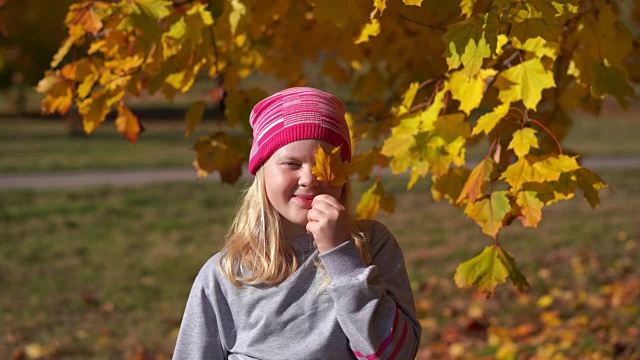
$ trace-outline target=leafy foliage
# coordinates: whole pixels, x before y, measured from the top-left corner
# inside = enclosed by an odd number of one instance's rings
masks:
[[[560,143],[569,125],[567,112],[580,108],[598,113],[603,96],[613,96],[623,108],[636,95],[631,83],[638,80],[638,42],[618,16],[618,5],[604,0],[559,2],[500,0],[461,1],[407,0],[403,3],[365,0],[338,4],[332,1],[303,2],[287,0],[268,2],[252,0],[170,2],[163,0],[105,1],[85,0],[71,6],[65,22],[69,33],[37,89],[45,94],[43,112],[64,112],[75,103],[88,133],[100,125],[114,108],[118,110],[119,132],[134,142],[144,127],[126,105],[128,97],[159,93],[171,100],[176,94],[189,91],[200,74],[215,78],[225,91],[226,126],[247,130],[248,109],[265,95],[264,90],[242,87],[243,80],[257,72],[276,76],[290,86],[308,83],[303,64],[311,60],[342,89],[350,90],[346,98],[360,106],[347,116],[352,132],[358,178],[366,180],[375,167],[388,167],[394,175],[409,172],[408,189],[431,173],[433,198],[446,200],[464,210],[496,243],[501,228],[518,218],[525,227],[535,227],[540,222],[544,206],[572,197],[580,188],[591,207],[599,203],[598,191],[607,184],[579,164],[579,156],[565,155]],[[235,181],[247,156],[246,147],[221,133],[197,142],[195,166],[201,176],[219,170],[224,181]],[[391,211],[395,208],[378,175],[356,209],[363,216],[374,217],[380,210]],[[466,166],[466,148],[484,138],[492,144],[488,155],[472,172]],[[188,135],[201,120],[203,103],[195,103],[185,117]]]

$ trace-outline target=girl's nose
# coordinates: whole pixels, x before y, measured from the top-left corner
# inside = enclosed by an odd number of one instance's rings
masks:
[[[305,166],[301,168],[301,172],[299,180],[299,184],[300,186],[311,187],[316,187],[320,184],[319,183],[317,179],[313,174],[310,166]]]

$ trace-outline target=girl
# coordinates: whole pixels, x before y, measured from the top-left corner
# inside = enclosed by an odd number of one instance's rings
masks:
[[[351,161],[350,137],[342,103],[333,95],[311,88],[291,88],[268,97],[255,105],[250,117],[254,138],[249,160],[249,170],[255,179],[244,195],[222,251],[211,258],[199,272],[188,299],[173,358],[184,359],[413,359],[417,351],[422,331],[415,315],[414,301],[404,264],[403,255],[395,239],[385,226],[375,221],[353,221],[349,211],[351,186],[334,187],[317,180],[311,171],[319,144],[327,152],[340,145],[342,160]]]

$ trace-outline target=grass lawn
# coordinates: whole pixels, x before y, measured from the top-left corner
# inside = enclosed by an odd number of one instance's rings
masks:
[[[183,309],[193,277],[206,259],[218,250],[242,187],[196,181],[123,188],[101,187],[78,190],[0,191],[0,356],[46,357],[59,359],[170,358]],[[616,191],[602,190],[602,206],[594,210],[578,198],[546,208],[540,228],[533,230],[514,224],[501,234],[501,244],[517,258],[518,265],[533,287],[524,294],[517,293],[510,284],[500,287],[491,299],[455,287],[451,277],[459,263],[475,255],[492,242],[456,208],[432,201],[426,183],[420,183],[408,194],[402,182],[394,179],[386,186],[397,194],[398,212],[379,217],[395,234],[404,249],[424,334],[420,358],[539,358],[607,358],[638,359],[640,348],[640,198],[639,185],[640,170],[607,171],[600,174]]]

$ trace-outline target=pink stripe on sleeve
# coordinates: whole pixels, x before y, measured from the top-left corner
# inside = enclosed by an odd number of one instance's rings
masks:
[[[380,354],[382,354],[391,343],[392,343],[399,319],[399,311],[400,310],[396,309],[392,330],[390,334],[383,341],[376,352],[372,354],[366,356],[358,351],[354,351],[354,355],[358,357],[363,357],[368,360],[374,360],[379,359]],[[402,336],[400,340],[400,344],[404,341],[404,337],[406,337],[407,325],[405,321],[405,323]],[[394,354],[398,352],[398,345],[394,350]]]

